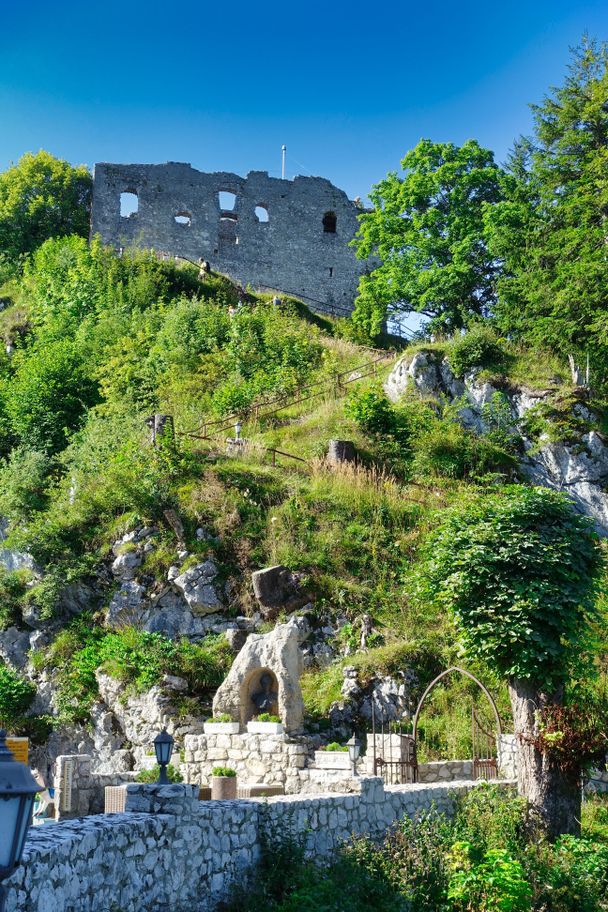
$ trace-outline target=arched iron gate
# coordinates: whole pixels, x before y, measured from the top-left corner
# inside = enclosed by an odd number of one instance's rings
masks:
[[[372,699],[372,740],[371,749],[374,775],[382,776],[387,784],[403,784],[418,781],[417,743],[419,718],[423,706],[430,693],[440,681],[451,673],[458,672],[473,681],[480,689],[486,698],[491,708],[496,726],[495,734],[486,726],[473,705],[471,719],[471,725],[473,761],[472,778],[497,779],[497,740],[502,736],[502,727],[496,703],[490,693],[480,680],[471,673],[457,666],[453,666],[440,673],[426,688],[418,704],[414,717],[412,735],[402,734],[391,728],[392,722],[386,723],[383,712],[378,720]]]

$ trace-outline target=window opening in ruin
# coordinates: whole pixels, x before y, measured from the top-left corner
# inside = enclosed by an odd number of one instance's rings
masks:
[[[219,227],[219,243],[220,248],[238,244],[238,239],[236,233],[238,221],[236,214],[223,213],[220,218]]]
[[[175,222],[180,225],[190,226],[192,222],[192,217],[190,212],[184,211],[179,211],[174,217]]]
[[[258,223],[269,223],[269,215],[268,210],[264,205],[259,205],[255,207],[255,213]]]
[[[223,211],[227,211],[234,210],[236,203],[236,194],[228,191],[219,191],[218,195],[219,203],[219,208]]]
[[[337,221],[337,217],[335,213],[331,211],[325,213],[322,221],[324,233],[336,233]]]
[[[135,190],[130,189],[120,193],[120,215],[124,218],[128,218],[138,212],[138,196]]]
[[[329,277],[332,278],[333,276],[333,267],[328,267],[329,271]]]

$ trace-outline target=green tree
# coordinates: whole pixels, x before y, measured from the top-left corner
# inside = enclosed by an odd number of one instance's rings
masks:
[[[492,152],[470,139],[461,146],[423,140],[400,162],[406,176],[393,172],[372,188],[373,210],[361,216],[358,234],[353,243],[360,258],[379,258],[380,264],[361,278],[353,321],[373,336],[381,331],[383,323],[391,314],[417,312],[431,318],[432,325],[447,329],[461,328],[473,315],[486,315],[494,303],[497,266],[486,247],[483,228],[483,206],[495,204],[500,198],[500,170],[494,161]]]
[[[520,793],[530,801],[551,836],[577,831],[580,820],[580,757],[577,769],[563,770],[552,752],[538,748],[538,715],[544,707],[562,703],[565,685],[574,669],[579,669],[592,643],[591,631],[602,559],[597,536],[591,531],[589,521],[574,512],[566,496],[544,489],[512,486],[503,493],[484,497],[473,505],[451,511],[427,543],[425,563],[420,572],[420,589],[424,597],[444,606],[453,614],[469,655],[494,667],[508,682],[517,739]]]
[[[26,153],[15,166],[0,174],[0,251],[15,259],[34,250],[49,237],[73,234],[87,236],[89,231],[89,212],[92,182],[90,173],[85,166],[72,167],[68,162],[56,158],[47,152],[41,151],[36,154]]]
[[[490,249],[505,267],[498,285],[497,319],[505,330],[538,345],[553,348],[582,360],[589,354],[592,364],[605,376],[608,365],[608,265],[606,246],[608,225],[608,45],[586,40],[575,50],[563,85],[552,90],[540,105],[533,105],[534,136],[518,141],[508,164],[508,174],[503,179],[503,201],[485,211],[486,233]]]
[[[5,383],[2,393],[6,411],[13,433],[24,447],[51,454],[56,453],[63,449],[71,432],[79,426],[86,409],[98,401],[97,385],[84,371],[81,359],[72,341],[65,339],[43,344],[37,344],[14,353],[15,376]]]
[[[20,676],[0,659],[0,727],[10,729],[14,727],[29,708],[36,693],[35,685]]]

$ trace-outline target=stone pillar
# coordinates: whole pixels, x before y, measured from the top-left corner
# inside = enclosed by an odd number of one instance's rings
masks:
[[[176,816],[185,816],[193,812],[198,807],[199,786],[181,783],[175,783],[167,785],[131,783],[126,786],[126,800],[125,811],[138,813],[169,814]]]
[[[54,781],[55,795],[54,793],[55,819],[60,820],[71,819],[89,814],[93,787],[91,772],[91,757],[87,755],[61,755],[57,757]]]
[[[327,461],[334,466],[342,463],[353,463],[356,459],[356,451],[354,443],[351,441],[331,439],[328,444]]]

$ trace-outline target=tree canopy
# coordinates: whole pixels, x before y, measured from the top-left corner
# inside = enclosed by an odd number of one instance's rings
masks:
[[[445,606],[454,616],[470,655],[491,664],[507,679],[523,679],[544,690],[561,686],[590,642],[590,624],[595,615],[597,582],[602,566],[601,548],[588,520],[575,512],[566,496],[546,489],[511,486],[502,493],[489,495],[471,505],[450,511],[427,545],[426,560],[420,572],[422,595]]]
[[[72,234],[87,236],[89,231],[89,213],[92,179],[86,166],[73,167],[68,162],[56,158],[44,150],[35,154],[25,153],[17,164],[0,174],[0,252],[10,259],[15,260],[37,248],[47,238]]]
[[[354,317],[354,321],[371,335],[378,334],[386,318],[393,313],[419,312],[432,319],[433,325],[452,330],[463,327],[472,316],[486,315],[495,300],[496,265],[486,248],[483,226],[483,205],[496,203],[500,198],[500,170],[494,161],[492,153],[471,139],[460,146],[449,143],[435,143],[425,138],[400,162],[406,176],[391,172],[371,190],[372,211],[363,214],[355,245],[359,258],[379,258],[380,264],[361,279]]]
[[[565,82],[550,92],[540,105],[533,105],[534,129],[532,137],[517,142],[509,164],[509,174],[503,181],[504,200],[486,210],[486,234],[492,253],[500,260],[504,273],[500,280],[496,316],[504,331],[534,344],[583,358],[589,355],[592,363],[605,375],[608,364],[608,264],[606,253],[608,202],[608,45],[585,40],[574,52]]]

